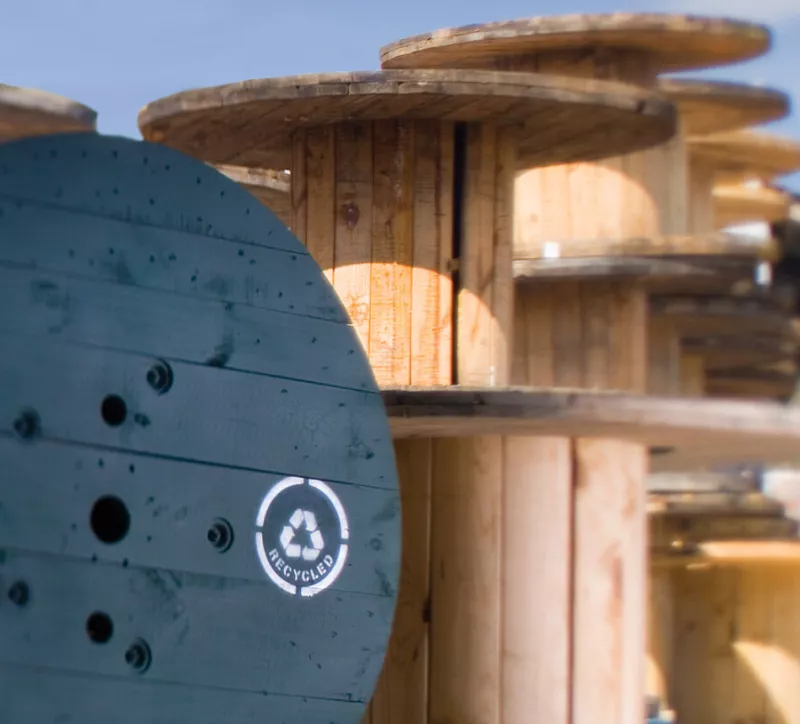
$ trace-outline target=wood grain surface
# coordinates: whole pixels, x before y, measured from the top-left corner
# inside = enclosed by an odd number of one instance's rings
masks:
[[[720,18],[648,13],[611,13],[598,15],[578,14],[532,18],[443,29],[399,40],[384,46],[380,52],[382,66],[389,68],[426,67],[493,67],[508,61],[520,63],[525,57],[545,56],[550,52],[574,49],[589,54],[599,49],[633,50],[652,57],[658,72],[686,70],[725,65],[756,57],[766,52],[771,47],[771,34],[765,26]],[[529,69],[536,70],[536,65],[528,65]]]
[[[148,104],[139,114],[139,126],[146,139],[169,145],[207,162],[271,169],[291,168],[291,136],[298,129],[339,123],[388,119],[410,119],[521,125],[520,165],[526,167],[605,157],[648,147],[671,137],[675,130],[675,108],[659,96],[624,84],[552,76],[480,71],[413,70],[318,74],[254,80],[179,93]]]

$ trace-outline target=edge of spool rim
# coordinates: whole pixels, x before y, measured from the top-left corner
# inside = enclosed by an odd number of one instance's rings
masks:
[[[402,69],[396,70],[330,72],[245,80],[213,86],[183,90],[149,102],[138,113],[138,126],[145,140],[157,140],[158,124],[181,116],[266,101],[303,101],[326,98],[333,102],[356,95],[381,95],[387,98],[400,98],[412,92],[415,86],[420,96],[431,92],[435,84],[452,85],[449,93],[456,94],[458,89],[463,89],[463,95],[471,95],[467,91],[485,90],[485,98],[512,96],[534,100],[536,95],[553,95],[551,99],[567,102],[600,104],[637,114],[663,118],[668,122],[677,120],[674,105],[654,91],[618,81],[574,78],[548,74],[523,74],[505,71],[446,69]],[[301,120],[286,118],[287,125],[294,121],[300,126]],[[303,124],[310,125],[306,119]]]
[[[720,115],[714,111],[731,108],[735,110],[745,108],[750,117],[732,124],[726,121],[724,126],[701,130],[693,135],[699,136],[742,129],[774,122],[787,118],[792,113],[792,102],[790,94],[773,86],[762,86],[740,82],[711,79],[683,78],[676,76],[659,77],[656,89],[677,106],[680,112],[681,103],[702,104],[708,105],[706,109],[712,117]],[[687,128],[687,134],[692,136],[692,130]],[[754,106],[758,112],[753,111]]]
[[[655,13],[611,13],[541,16],[444,28],[403,38],[380,47],[379,56],[383,68],[430,67],[446,64],[446,58],[436,63],[436,55],[447,55],[450,48],[483,42],[500,42],[527,37],[531,40],[531,54],[538,48],[563,50],[588,46],[586,34],[596,34],[598,46],[614,47],[610,37],[603,39],[603,35],[630,33],[671,33],[696,40],[693,55],[677,52],[666,56],[685,57],[683,62],[674,61],[661,70],[691,70],[735,64],[762,56],[772,50],[773,38],[770,28],[763,24],[724,16],[716,17],[688,14]],[[741,50],[716,57],[707,50],[710,34],[740,40]],[[570,35],[578,36],[570,42],[551,42],[547,45],[543,39],[562,38],[567,41]],[[661,39],[649,44],[654,50],[669,46]],[[618,46],[632,48],[629,42]]]
[[[79,124],[85,126],[86,131],[96,131],[98,112],[89,106],[62,95],[34,88],[30,88],[5,84],[0,84],[0,114],[5,107],[40,113],[44,116],[49,116],[72,120]]]
[[[800,170],[800,140],[787,135],[779,134],[761,129],[744,128],[703,135],[689,135],[686,140],[690,158],[695,158],[714,164],[720,183],[728,184],[755,178],[767,179],[771,186],[773,179],[795,173]],[[761,152],[774,155],[762,166],[758,166],[752,155]],[[785,161],[778,169],[772,159],[777,154]],[[747,166],[753,168],[752,172],[748,172]]]

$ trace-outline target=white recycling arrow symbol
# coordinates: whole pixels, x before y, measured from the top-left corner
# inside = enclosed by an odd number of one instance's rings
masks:
[[[313,512],[297,508],[289,520],[289,524],[284,526],[280,537],[280,541],[287,558],[302,558],[306,561],[312,562],[316,560],[324,547],[324,540],[321,532],[318,528],[316,518]],[[311,546],[302,546],[294,541],[295,535],[304,526],[309,535]]]

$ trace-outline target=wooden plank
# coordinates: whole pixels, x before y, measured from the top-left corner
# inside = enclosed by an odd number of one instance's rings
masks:
[[[415,160],[413,170],[413,239],[411,281],[410,375],[413,383],[426,385],[447,384],[451,381],[450,357],[452,289],[443,294],[442,287],[450,274],[441,269],[443,255],[451,255],[452,219],[452,201],[443,222],[444,209],[440,209],[441,184],[448,185],[444,178],[440,178],[440,161],[444,143],[435,124],[428,122],[417,122],[415,127],[414,148]]]
[[[646,474],[646,452],[639,446],[608,440],[582,440],[575,441],[575,541],[574,558],[572,721],[576,724],[590,724],[597,721],[614,721],[634,724],[641,721],[644,681],[646,561],[646,520],[641,482]]]
[[[428,720],[428,681],[430,606],[430,524],[432,445],[432,440],[397,441],[396,447],[401,493],[403,532],[402,565],[395,618],[386,658],[371,705],[371,724],[425,724]]]
[[[430,673],[429,718],[431,722],[459,721],[468,724],[497,723],[500,719],[501,695],[500,653],[501,637],[501,572],[502,440],[498,437],[477,437],[468,439],[438,439],[433,442],[435,484],[432,494]]]
[[[147,677],[151,682],[244,692],[275,693],[337,700],[366,702],[379,675],[384,647],[343,646],[338,639],[358,635],[365,640],[379,641],[391,622],[394,610],[394,596],[369,596],[341,591],[335,597],[309,599],[309,612],[299,617],[293,599],[265,581],[254,583],[229,578],[155,569],[100,565],[91,562],[6,551],[3,572],[11,580],[26,580],[37,603],[26,608],[25,615],[0,617],[0,639],[4,644],[0,657],[2,664],[29,668],[47,661],[49,670],[60,669],[65,678],[72,674],[92,674],[113,679],[132,675],[123,653],[138,636],[147,641],[154,660]],[[111,618],[114,633],[105,646],[93,645],[86,632],[87,594],[95,591],[93,605]],[[223,600],[225,615],[219,615]]]
[[[99,451],[79,445],[38,440],[36,456],[14,439],[3,436],[0,445],[6,475],[16,483],[3,492],[3,525],[0,529],[0,547],[107,564],[156,568],[223,577],[227,576],[257,584],[264,582],[264,573],[254,560],[250,537],[254,516],[266,492],[284,476],[169,459],[132,452]],[[349,544],[348,565],[332,585],[332,590],[385,596],[387,579],[399,564],[399,553],[392,555],[389,542],[399,531],[396,493],[388,490],[330,483],[345,508],[351,528],[361,534]],[[97,500],[115,494],[129,510],[133,532],[112,546],[98,546],[98,540],[86,521]],[[226,519],[243,543],[233,546],[222,556],[209,545],[202,545],[211,521],[220,517]],[[73,471],[79,471],[79,483],[48,488],[49,506],[41,505],[41,480],[53,476],[53,470],[65,478]],[[184,486],[165,486],[163,481],[184,478],[192,480],[191,495]]]
[[[7,304],[0,306],[0,332],[7,335],[23,335],[58,342],[183,361],[201,365],[218,365],[231,369],[321,383],[336,380],[337,386],[363,390],[367,384],[367,361],[354,362],[358,341],[353,331],[341,323],[215,300],[146,288],[147,304],[142,300],[142,287],[73,276],[0,267],[0,281]],[[114,310],[114,324],[107,323],[108,310]],[[24,304],[28,312],[23,316],[17,312]],[[281,345],[270,345],[274,339],[281,339]]]
[[[336,253],[337,195],[336,189],[337,179],[336,141],[334,129],[328,127],[305,130],[305,162],[304,167],[306,188],[314,190],[310,205],[306,197],[307,222],[305,228],[305,242],[309,252],[323,271],[329,282],[334,283]],[[293,185],[295,172],[291,174]],[[292,228],[299,235],[299,231]]]
[[[495,279],[494,236],[496,153],[496,129],[492,126],[473,125],[467,126],[466,156],[463,182],[464,206],[463,236],[459,269],[460,286],[458,293],[457,379],[459,384],[469,386],[498,384],[493,375],[498,373],[493,356],[494,324],[492,303]]]
[[[162,724],[182,724],[188,714],[194,724],[218,724],[220,712],[225,712],[226,724],[262,724],[265,716],[264,692],[246,693],[214,687],[186,686],[173,683],[154,684],[146,677],[132,677],[127,673],[118,677],[105,676],[103,684],[106,695],[98,696],[97,677],[75,674],[67,678],[44,668],[32,669],[16,665],[10,666],[0,663],[0,686],[4,692],[15,691],[22,695],[4,701],[4,715],[16,721],[35,722],[52,720],[53,712],[71,711],[84,724],[103,724],[110,721],[120,724],[139,724],[143,718]],[[331,718],[337,724],[351,723],[363,708],[361,702],[327,701],[304,697],[274,695],[269,697],[269,715],[281,721],[290,721],[295,717],[307,724],[331,724]],[[122,701],[136,701],[136,707],[119,706]]]
[[[369,356],[377,379],[384,385],[402,385],[411,383],[411,324],[413,244],[414,224],[413,214],[414,182],[414,139],[413,124],[401,121],[382,121],[373,123],[373,171],[372,254],[370,270],[369,321]]]
[[[42,421],[42,438],[198,462],[387,488],[394,487],[393,475],[387,474],[387,461],[377,451],[391,443],[383,405],[378,394],[329,387],[322,399],[319,385],[170,360],[174,382],[167,395],[156,395],[145,378],[154,360],[146,356],[26,339],[25,354],[20,356],[19,338],[0,335],[0,373],[5,381],[5,393],[0,399],[4,435],[14,435],[13,424],[23,409],[35,409]],[[101,405],[108,395],[118,395],[125,404],[125,418],[120,425],[107,424],[101,413]],[[271,439],[294,440],[293,444],[265,445]],[[53,358],[60,361],[60,375],[52,375]],[[345,444],[350,454],[340,454]],[[166,434],[179,429],[180,435]]]
[[[370,299],[370,280],[372,251],[373,171],[372,126],[368,123],[350,123],[336,127],[336,204],[337,214],[335,234],[334,272],[334,286],[348,313],[354,327],[365,350],[369,351]]]
[[[502,629],[502,709],[504,721],[538,721],[562,724],[570,723],[572,624],[572,453],[570,440],[555,438],[511,438],[504,439],[505,457],[505,483],[503,497]]]

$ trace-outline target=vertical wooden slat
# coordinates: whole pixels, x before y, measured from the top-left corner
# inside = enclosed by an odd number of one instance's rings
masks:
[[[295,131],[292,137],[291,199],[291,214],[290,225],[293,232],[300,241],[307,245],[308,241],[307,224],[307,210],[308,186],[306,170],[307,154],[306,133],[305,128]]]
[[[334,274],[336,219],[336,176],[335,135],[332,127],[310,128],[306,132],[305,179],[308,188],[313,189],[312,204],[307,203],[306,244],[311,254],[320,266],[328,279],[335,284]],[[293,189],[295,182],[293,178],[292,183]]]
[[[452,233],[452,228],[443,237],[438,208],[440,138],[437,123],[423,121],[417,122],[414,143],[415,160],[413,186],[414,201],[413,216],[413,249],[410,381],[416,385],[449,384],[449,358],[450,338],[447,334],[447,356],[446,375],[442,375],[442,336],[452,323],[448,314],[445,318],[441,313],[441,264],[442,248]]]
[[[500,550],[503,466],[502,461],[502,439],[497,437],[434,439],[431,545],[431,603],[430,724],[498,724],[500,715]]]
[[[517,141],[513,129],[497,129],[494,189],[494,250],[493,254],[491,311],[492,325],[492,362],[494,369],[494,384],[502,385],[508,384],[513,350],[513,321],[514,287],[512,272],[513,213],[513,186],[517,168]]]
[[[552,297],[553,320],[552,327],[552,340],[556,386],[582,387],[584,378],[584,361],[581,357],[583,349],[582,338],[583,334],[579,283],[566,282],[548,285],[548,290]]]
[[[494,256],[495,240],[494,232],[496,155],[497,133],[495,127],[487,124],[469,124],[467,128],[467,154],[464,178],[464,221],[460,266],[460,287],[458,295],[458,360],[458,383],[464,385],[493,385],[498,372],[493,355],[495,326],[492,308],[496,268]]]
[[[336,195],[335,264],[334,286],[348,313],[365,350],[369,351],[370,285],[372,242],[373,171],[372,126],[368,123],[350,123],[336,126]]]
[[[644,682],[644,617],[646,581],[646,520],[642,480],[646,473],[646,453],[640,446],[617,441],[580,439],[575,442],[576,488],[575,492],[574,629],[572,700],[574,724],[593,724],[597,721],[641,724]]]
[[[431,469],[432,442],[428,439],[395,441],[395,448],[400,484],[402,512],[402,565],[395,618],[384,665],[371,705],[371,724],[427,724],[428,690],[429,607],[430,521]]]
[[[452,269],[454,252],[453,247],[453,195],[454,173],[454,125],[450,123],[442,123],[439,127],[439,162],[438,166],[436,206],[439,223],[440,254],[439,259],[439,314],[438,375],[438,380],[446,380],[446,384],[452,384],[454,380],[453,337],[454,333],[453,320],[455,314]]]
[[[502,721],[507,723],[542,722],[549,724],[569,724],[570,703],[572,527],[572,466],[570,441],[562,438],[515,438],[505,440],[505,467],[507,484],[503,495],[502,642]]]
[[[374,180],[373,195],[369,346],[369,356],[377,379],[383,385],[406,385],[410,384],[411,349],[410,338],[411,308],[411,267],[413,260],[413,182],[414,178],[413,131],[411,124],[403,121],[381,121],[373,124],[373,165]]]
[[[675,592],[673,584],[673,571],[669,569],[651,569],[649,579],[647,617],[647,649],[646,694],[657,696],[665,703],[671,701],[669,687],[673,661],[674,618],[673,607]]]

